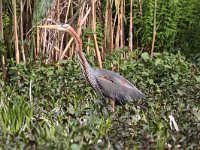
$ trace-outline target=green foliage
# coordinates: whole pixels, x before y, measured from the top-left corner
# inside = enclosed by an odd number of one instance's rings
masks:
[[[182,53],[185,53],[187,57],[191,58],[195,60],[199,58],[199,50],[200,30],[199,32],[200,26],[199,24],[200,16],[199,10],[200,6],[200,0],[166,0],[157,2],[156,23],[156,34],[155,47],[155,51],[160,52],[165,51],[169,51],[177,53],[177,50],[182,50]],[[134,26],[134,39],[135,46],[144,48],[147,51],[149,51],[151,47],[153,34],[153,25],[154,17],[153,19],[154,9],[154,0],[146,0],[142,2],[142,11],[139,5],[134,5],[134,9],[138,12],[134,16],[133,22]],[[129,16],[129,14],[126,15]]]
[[[200,94],[199,69],[194,65],[187,62],[183,56],[179,53],[175,55],[167,53],[156,53],[155,58],[151,59],[147,53],[143,53],[141,59],[137,61],[134,58],[136,53],[130,53],[126,60],[120,60],[121,50],[107,56],[103,65],[110,70],[113,64],[119,68],[119,73],[136,85],[139,89],[145,93],[147,97],[145,101],[139,100],[132,104],[127,104],[124,106],[117,106],[115,114],[113,114],[103,100],[96,96],[90,86],[85,83],[81,74],[80,68],[76,61],[70,60],[67,62],[62,62],[61,66],[54,65],[48,66],[44,66],[38,61],[34,63],[30,61],[27,65],[21,64],[17,65],[11,64],[9,70],[10,82],[5,82],[0,80],[0,115],[0,136],[1,142],[0,147],[7,149],[39,149],[43,148],[48,149],[103,149],[107,148],[114,149],[129,149],[133,148],[138,149],[165,149],[171,147],[173,150],[179,147],[182,149],[198,149],[200,144],[198,137],[200,132],[199,123],[200,108],[199,104]],[[178,132],[170,128],[169,121],[169,115],[173,115],[178,125],[180,131]]]
[[[141,30],[138,32],[142,35],[141,38],[141,42],[143,47],[147,48],[149,48],[147,47],[151,45],[152,38],[153,26],[153,19],[154,7],[153,0],[146,0],[148,1],[144,1],[143,8],[143,12],[142,16],[143,15],[141,19],[142,28],[138,29]]]
[[[30,123],[30,122],[32,118],[33,108],[32,106],[28,104],[29,102],[25,100],[24,100],[23,96],[16,95],[13,93],[1,93],[1,103],[0,114],[0,118],[2,121],[0,122],[1,126],[2,132],[8,133],[23,132]],[[6,87],[7,89],[8,91],[10,87]],[[14,94],[15,96],[15,97],[13,96]],[[9,95],[4,95],[7,94]]]
[[[199,50],[200,42],[199,44],[200,36],[200,22],[199,24],[200,16],[200,1],[196,0],[186,1],[182,0],[181,3],[182,9],[179,10],[180,15],[178,27],[179,30],[178,31],[176,45],[177,45],[182,48],[183,52],[185,53],[187,57],[192,59],[195,60],[199,58],[200,54]]]
[[[98,48],[101,48],[103,44],[103,39],[102,41],[103,37],[103,27],[97,19],[96,26],[96,32],[94,33],[90,27],[87,27],[83,29],[84,31],[82,37],[81,36],[83,43],[83,49],[85,49],[86,51],[87,46],[91,46],[90,47],[91,52],[94,52],[94,45],[93,38],[93,34],[96,34],[97,40]],[[90,41],[88,44],[88,36],[90,36]]]
[[[41,0],[36,0],[36,3],[34,8],[33,15],[32,25],[35,26],[38,22],[39,21],[40,21],[50,7],[53,1],[54,0],[47,0],[49,1]]]

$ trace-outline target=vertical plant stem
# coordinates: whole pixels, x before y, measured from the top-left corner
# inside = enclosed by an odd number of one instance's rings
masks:
[[[112,27],[113,29],[112,24],[112,8],[113,0],[107,0],[106,3],[106,10],[105,25],[104,29],[105,35],[105,47],[108,51],[112,51],[113,49],[113,31]]]
[[[93,34],[94,46],[96,54],[99,67],[102,68],[102,62],[99,49],[97,41],[96,32],[96,3],[94,0],[92,3],[92,28]]]
[[[120,34],[120,20],[121,22],[120,17],[120,10],[119,12],[120,8],[119,10],[120,2],[120,0],[117,6],[115,7],[117,7],[116,10],[117,8],[116,14],[118,22],[117,24],[117,28],[115,40],[115,48],[118,49],[119,48],[119,44],[120,38],[119,40]]]
[[[121,0],[120,11],[121,11],[120,16],[120,24],[121,22],[120,27],[120,48],[124,48],[124,25],[123,21],[124,9],[124,0]]]
[[[71,48],[70,52],[69,50],[67,56],[70,57],[72,57],[73,53],[74,55],[75,47],[75,43],[73,43],[71,47]],[[70,16],[74,16],[75,14],[73,10],[72,5],[70,11]]]
[[[109,22],[108,20],[109,24],[109,42],[108,40],[109,50],[112,51],[113,49],[113,33],[112,18],[112,8],[113,0],[110,0],[109,7],[109,17],[108,15]]]
[[[87,56],[90,52],[90,45],[89,45],[91,41],[90,35],[88,35],[87,42],[87,46],[86,50]]]
[[[69,0],[67,4],[66,2],[67,10],[65,16],[65,22],[64,20],[65,24],[68,20],[68,18],[70,14],[70,10],[71,2],[73,0]],[[61,46],[60,45],[61,49],[63,46],[65,35],[65,34],[62,35]],[[62,56],[63,52],[60,48],[59,55],[59,61],[61,56]],[[64,55],[66,55],[65,53]],[[65,49],[66,49],[66,48],[65,47]]]
[[[143,0],[139,0],[139,13],[142,17],[142,2],[141,1]]]
[[[151,54],[150,52],[151,57],[153,57],[154,49],[155,42],[156,36],[156,13],[157,9],[156,11],[157,4],[157,0],[154,0],[154,18],[153,31],[153,37],[152,41]]]
[[[29,98],[31,104],[32,102],[32,80],[30,80],[29,89]]]
[[[129,32],[129,51],[132,51],[133,47],[133,42],[132,44],[133,39],[132,26],[133,22],[132,24],[132,6],[133,8],[132,1],[134,0],[130,0],[130,19]]]
[[[15,59],[17,64],[19,64],[20,60],[19,50],[18,41],[17,26],[17,21],[16,6],[16,0],[12,0],[12,4],[13,16],[13,26],[14,34],[14,38],[15,42],[14,40],[15,46]]]
[[[24,63],[26,63],[26,59],[24,50],[24,46],[23,33],[23,13],[24,9],[23,4],[24,6],[23,0],[20,0],[20,31],[21,41],[21,45],[22,55]]]
[[[90,33],[87,38],[87,44],[86,53],[89,54],[90,50],[90,44],[91,40]],[[92,13],[90,13],[90,15],[88,17],[88,26],[91,27],[92,25],[92,18],[91,20],[92,16]]]
[[[108,8],[107,4],[108,6],[108,1],[106,1],[106,9],[105,15],[104,28],[104,42],[103,40],[104,44],[103,42],[104,51],[106,51],[106,50],[107,46],[106,48],[107,36],[107,31],[108,17],[108,9],[107,8]]]
[[[6,80],[7,73],[5,59],[3,43],[4,42],[3,39],[4,41],[3,34],[3,26],[2,11],[2,0],[0,0],[0,40],[2,45],[1,50],[2,48],[1,56],[2,70],[3,71],[2,78],[4,80]]]
[[[77,33],[80,37],[81,33],[81,26],[82,24],[81,23],[84,15],[82,14],[84,14],[84,10],[85,8],[86,2],[83,2],[83,4],[81,8],[80,9],[79,17],[78,20],[78,24]],[[79,2],[79,6],[81,3],[82,2]]]
[[[63,60],[64,56],[65,58],[66,53],[68,50],[73,40],[73,38],[72,38],[68,41],[67,45],[63,51],[61,56],[59,57],[59,61]]]
[[[40,50],[39,43],[40,39],[39,32],[39,28],[37,28],[36,31],[36,36],[37,34],[36,38],[37,42],[36,43],[36,48],[35,57],[37,57],[39,53],[39,48]]]

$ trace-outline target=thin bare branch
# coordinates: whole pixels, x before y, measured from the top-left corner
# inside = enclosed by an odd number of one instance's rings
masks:
[[[59,59],[59,61],[64,60],[62,59],[66,56],[65,55],[69,48],[73,40],[73,38],[71,38],[68,43],[63,52],[62,53],[62,54]]]

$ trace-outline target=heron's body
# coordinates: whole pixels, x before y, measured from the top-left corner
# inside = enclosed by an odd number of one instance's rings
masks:
[[[128,101],[132,101],[138,98],[145,98],[144,94],[139,91],[136,87],[123,77],[118,74],[108,70],[102,69],[93,70],[93,76],[91,81],[89,80],[90,83],[94,90],[100,95],[104,97],[110,98],[111,100],[115,101],[116,104],[124,104]]]
[[[97,93],[102,96],[106,97],[110,99],[115,103],[112,104],[123,104],[128,101],[132,101],[138,98],[145,98],[145,95],[136,88],[136,87],[123,77],[118,74],[108,70],[102,69],[96,69],[96,70],[91,67],[84,56],[83,52],[82,51],[82,44],[81,40],[75,31],[70,25],[66,24],[64,25],[51,25],[41,26],[39,27],[48,28],[52,28],[56,29],[70,33],[73,37],[76,43],[76,53],[81,67],[84,75],[86,79]],[[114,107],[113,110],[114,112]]]
[[[96,71],[98,74],[96,78],[97,80],[97,82],[103,94],[103,96],[107,97],[113,100],[118,104],[125,104],[126,101],[132,101],[138,98],[145,98],[144,94],[141,93],[136,87],[123,77],[111,71],[102,69],[100,69]]]

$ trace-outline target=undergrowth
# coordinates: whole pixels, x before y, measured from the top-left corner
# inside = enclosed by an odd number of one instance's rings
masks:
[[[105,58],[104,67],[108,69],[118,70],[120,74],[136,85],[148,97],[144,100],[141,100],[121,106],[117,106],[115,114],[111,112],[104,99],[97,96],[92,89],[84,80],[78,64],[75,59],[61,62],[61,65],[43,65],[38,61],[22,64],[15,66],[12,61],[8,71],[9,75],[9,81],[5,82],[0,79],[0,111],[0,147],[7,149],[76,149],[103,149],[107,148],[114,149],[129,149],[133,148],[138,149],[164,149],[168,148],[175,149],[198,149],[200,144],[200,81],[199,70],[194,64],[187,62],[181,54],[156,53],[152,60],[147,53],[142,53],[141,58],[136,61],[134,53],[130,53],[126,60],[119,59],[120,52],[111,54]],[[169,116],[171,115],[174,117],[180,131],[170,127]]]

